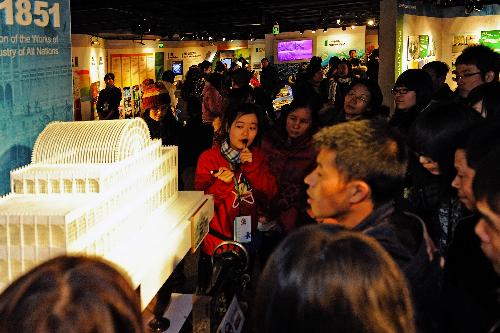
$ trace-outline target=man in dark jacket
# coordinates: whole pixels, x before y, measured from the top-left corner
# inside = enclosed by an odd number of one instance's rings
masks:
[[[500,182],[498,176],[500,173],[500,147],[497,146],[495,150],[489,153],[481,162],[477,169],[477,173],[473,185],[474,194],[477,201],[477,208],[481,215],[481,218],[476,226],[475,231],[480,238],[482,250],[491,262],[496,273],[500,276]],[[487,332],[491,333],[500,332],[500,319],[498,315],[500,304],[500,286],[498,283],[496,287],[497,298],[496,311],[497,315],[495,321]]]
[[[262,88],[268,97],[269,97],[273,100],[281,88],[281,84],[277,70],[274,66],[270,64],[269,60],[266,58],[261,59],[261,67],[262,69],[260,77],[261,84]]]
[[[386,122],[363,120],[344,123],[322,129],[314,137],[313,142],[319,150],[316,169],[305,178],[305,182],[308,186],[307,194],[312,214],[315,218],[326,218],[322,221],[333,221],[348,229],[365,233],[377,239],[399,265],[409,280],[413,293],[419,328],[427,332],[437,331],[438,329],[433,317],[437,303],[439,270],[433,244],[425,229],[424,224],[417,216],[399,211],[394,207],[393,200],[399,190],[406,171],[407,155],[403,141],[387,127]]]
[[[500,140],[498,136],[499,126],[492,124],[483,124],[483,125],[463,135],[456,151],[454,164],[457,171],[457,175],[451,184],[455,187],[462,203],[470,211],[470,215],[460,220],[457,224],[448,251],[444,268],[443,291],[443,304],[444,326],[445,332],[459,333],[464,332],[488,332],[489,329],[498,318],[500,310],[496,300],[495,290],[500,287],[500,278],[496,274],[487,258],[482,251],[481,241],[473,231],[479,228],[479,214],[476,209],[477,199],[474,195],[472,186],[478,167],[489,153],[496,147],[500,147]]]
[[[115,119],[119,119],[119,107],[122,97],[121,90],[114,85],[114,81],[115,77],[113,73],[107,73],[104,77],[106,88],[100,91],[96,107],[99,117],[99,119],[104,120]]]

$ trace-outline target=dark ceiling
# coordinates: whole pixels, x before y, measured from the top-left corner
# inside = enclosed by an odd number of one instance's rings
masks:
[[[369,19],[373,19],[377,25],[379,18],[379,0],[271,0],[263,1],[217,0],[106,0],[71,0],[72,32],[95,35],[108,39],[151,38],[158,36],[165,40],[182,38],[193,39],[196,35],[197,39],[211,37],[215,39],[240,39],[263,38],[265,33],[271,33],[273,25],[277,22],[281,31],[295,31],[317,29],[353,25],[351,24],[365,25]]]
[[[159,37],[165,40],[211,38],[215,40],[228,39],[241,39],[264,38],[264,34],[272,32],[273,25],[277,22],[281,32],[320,29],[354,25],[365,25],[369,19],[374,20],[376,28],[379,22],[380,11],[379,0],[260,0],[254,1],[228,0],[71,0],[72,33],[90,34],[109,39],[154,39]],[[484,4],[495,4],[500,0],[406,0],[420,6],[425,3],[444,7],[463,6],[466,13],[481,9]]]

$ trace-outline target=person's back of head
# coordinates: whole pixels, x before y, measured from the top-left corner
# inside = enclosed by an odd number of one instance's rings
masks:
[[[61,333],[65,332],[82,333],[140,333],[144,332],[139,300],[129,281],[117,270],[107,263],[101,260],[93,258],[73,256],[62,256],[50,260],[36,267],[12,283],[0,296],[0,333]]]
[[[211,67],[212,63],[206,60],[205,60],[199,64],[199,69],[200,67],[201,72],[204,72]]]
[[[389,127],[386,121],[374,119],[368,120],[350,121],[321,129],[313,138],[313,143],[317,149],[326,148],[335,152],[335,166],[347,180],[359,180],[365,182],[370,188],[371,201],[377,206],[393,199],[400,189],[406,172],[408,158],[406,147],[402,138],[396,131]]]
[[[233,83],[233,87],[236,88],[244,88],[248,86],[249,86],[250,81],[251,77],[251,73],[247,70],[244,68],[239,68],[237,69],[236,69],[232,72],[231,77]]]
[[[212,73],[207,77],[207,81],[220,93],[222,94],[222,84],[223,78],[222,74],[215,72],[217,73]]]
[[[425,70],[430,70],[434,72],[435,73],[437,77],[441,77],[446,76],[449,71],[449,67],[446,63],[439,61],[433,61],[426,64],[421,68]]]
[[[459,104],[449,103],[434,103],[417,117],[410,130],[409,135],[410,144],[413,150],[420,155],[427,157],[438,163],[439,169],[439,174],[448,179],[450,184],[455,175],[454,160],[455,152],[459,145],[460,138],[476,124],[480,121],[480,117],[474,113],[471,109]]]
[[[480,70],[483,81],[487,82],[498,81],[499,77],[500,67],[500,55],[490,48],[484,45],[474,45],[466,48],[462,52],[456,59],[455,66],[462,65],[474,65]],[[492,77],[488,77],[489,74]]]
[[[449,71],[449,67],[446,63],[439,61],[433,61],[424,65],[422,68],[424,70],[430,75],[432,80],[434,84],[434,90],[437,91],[445,81],[446,79],[447,74]]]
[[[215,72],[223,74],[226,70],[226,68],[222,62],[222,60],[221,62],[220,60],[216,62],[215,68]]]
[[[162,75],[162,80],[168,82],[173,83],[175,78],[175,75],[172,70],[166,70]]]
[[[339,227],[331,225],[315,225],[302,228],[291,234],[281,243],[268,260],[260,279],[256,298],[254,324],[258,333],[290,333],[301,332],[322,333],[331,332],[378,333],[415,332],[410,294],[405,278],[389,254],[373,239],[360,233],[339,231]]]
[[[309,64],[312,65],[318,65],[318,63],[321,67],[322,59],[322,58],[318,56],[313,56],[310,60]]]
[[[495,81],[480,85],[476,87],[471,90],[467,97],[467,103],[483,117],[498,123],[500,123],[500,82]]]

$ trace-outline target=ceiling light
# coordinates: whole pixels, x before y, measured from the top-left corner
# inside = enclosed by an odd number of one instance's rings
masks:
[[[351,29],[355,30],[353,29],[355,29],[355,25],[351,25]]]
[[[222,41],[225,41],[227,39],[224,37],[222,37]]]
[[[342,20],[338,19],[336,21],[337,25],[340,25],[341,21]]]
[[[370,21],[369,19],[367,23],[369,26],[373,26],[374,24],[374,20],[370,19]]]

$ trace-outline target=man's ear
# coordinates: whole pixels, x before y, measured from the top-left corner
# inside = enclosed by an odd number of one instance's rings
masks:
[[[491,82],[493,81],[495,76],[493,71],[489,71],[485,73],[484,80],[486,83]]]
[[[355,180],[350,182],[350,203],[355,204],[355,203],[359,203],[366,200],[369,200],[371,196],[371,190],[369,186],[366,182],[359,180]]]

